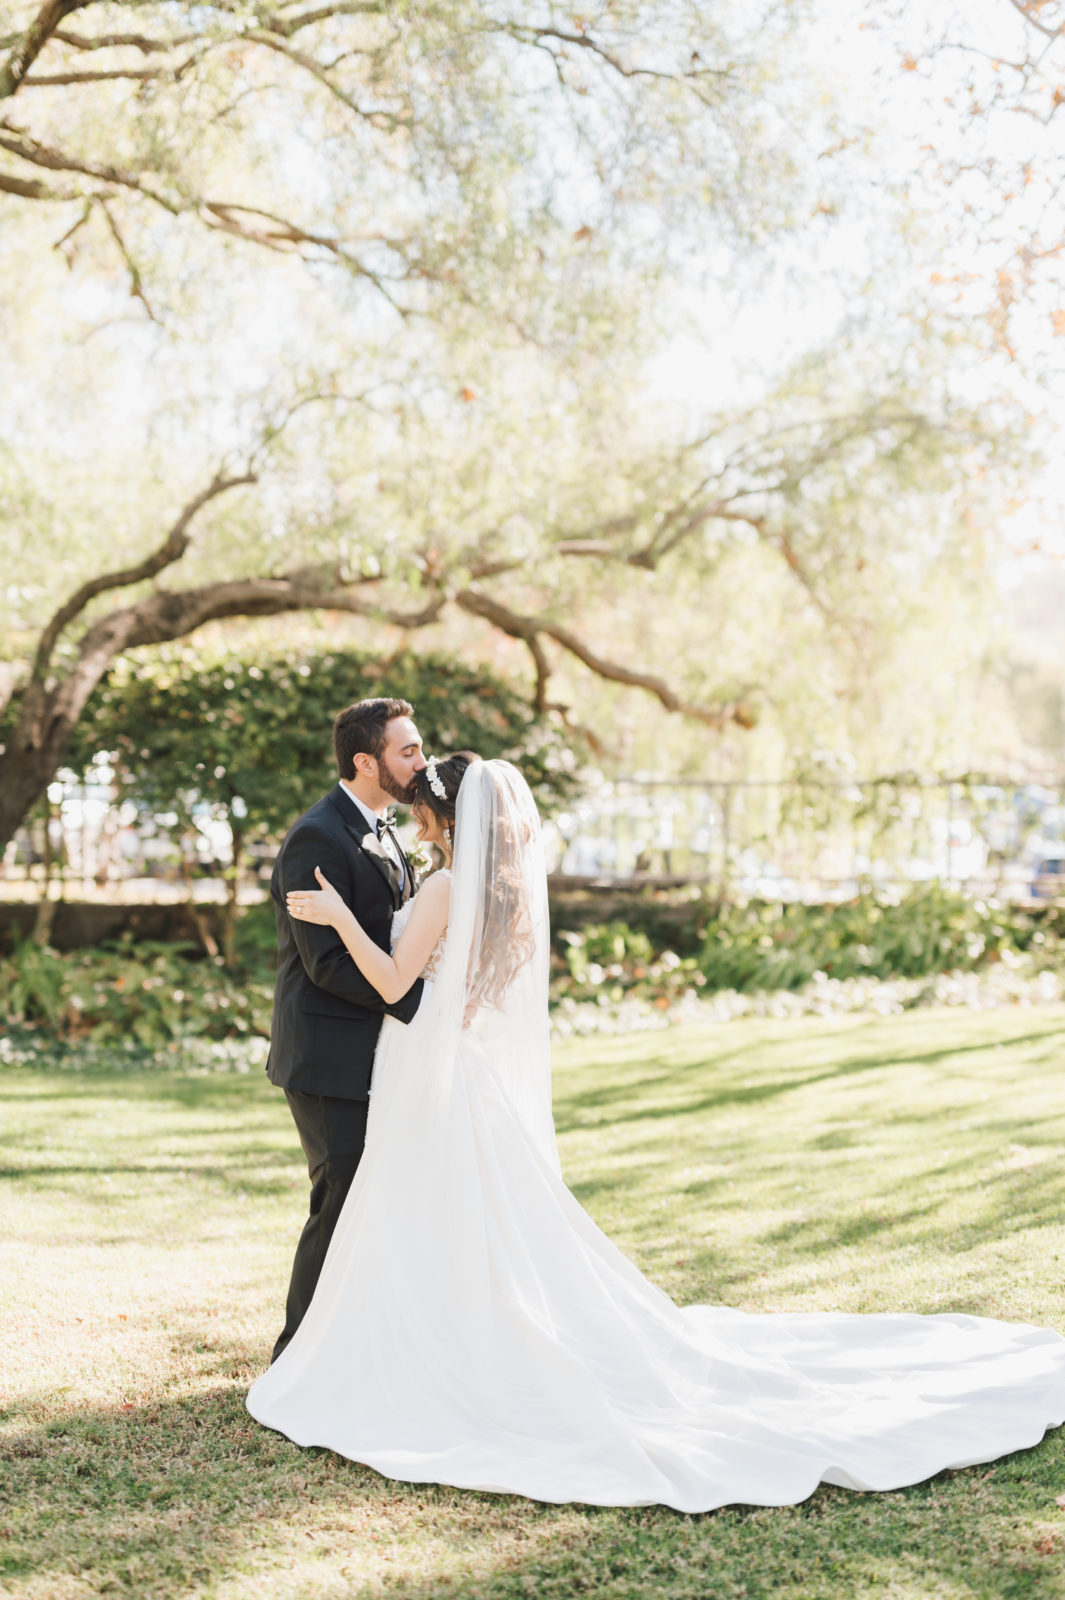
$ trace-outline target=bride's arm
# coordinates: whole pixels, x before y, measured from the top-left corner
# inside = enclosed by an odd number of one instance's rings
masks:
[[[393,1003],[405,995],[422,970],[437,941],[447,926],[450,894],[450,882],[443,873],[430,878],[420,889],[407,925],[391,955],[380,948],[362,928],[352,912],[317,867],[314,874],[322,887],[315,891],[291,891],[287,897],[288,914],[298,920],[331,926],[336,930],[360,971],[387,1003]]]

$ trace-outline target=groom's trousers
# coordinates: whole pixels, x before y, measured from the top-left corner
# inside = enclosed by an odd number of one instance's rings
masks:
[[[286,1304],[286,1324],[275,1345],[271,1359],[275,1361],[295,1333],[311,1301],[331,1238],[364,1149],[369,1102],[291,1091],[285,1091],[307,1161],[311,1184],[310,1211],[296,1250]]]

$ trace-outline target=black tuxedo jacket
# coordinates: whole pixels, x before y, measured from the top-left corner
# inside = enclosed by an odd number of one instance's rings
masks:
[[[358,1100],[368,1098],[374,1053],[385,1012],[408,1023],[417,1010],[423,988],[420,977],[398,1002],[388,1005],[360,973],[335,929],[290,919],[285,896],[291,890],[318,888],[313,869],[317,866],[346,901],[369,936],[384,950],[388,950],[392,914],[410,895],[376,833],[340,784],[296,821],[282,843],[271,878],[278,942],[278,969],[267,1071],[271,1083],[295,1091]],[[407,884],[414,879],[408,863]]]

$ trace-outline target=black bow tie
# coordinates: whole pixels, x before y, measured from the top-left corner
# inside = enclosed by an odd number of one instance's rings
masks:
[[[382,837],[386,831],[390,830],[392,826],[392,818],[386,814],[386,815],[377,819],[376,824],[376,831],[378,838]]]

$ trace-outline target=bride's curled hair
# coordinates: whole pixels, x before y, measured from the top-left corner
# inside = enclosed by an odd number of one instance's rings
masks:
[[[522,866],[532,835],[531,822],[498,805],[493,807],[487,832],[480,842],[486,856],[483,863],[484,896],[467,978],[467,1013],[471,1016],[482,1007],[498,1008],[517,974],[533,955],[536,941]],[[454,848],[459,786],[470,766],[482,758],[467,749],[438,759],[417,775],[412,812],[437,816],[445,825],[449,840]],[[433,781],[445,791],[441,796],[433,786]]]

